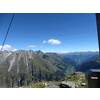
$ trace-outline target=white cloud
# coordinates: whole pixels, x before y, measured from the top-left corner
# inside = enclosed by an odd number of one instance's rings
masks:
[[[72,53],[67,51],[62,51],[50,50],[44,50],[41,52],[48,53],[48,52],[55,53]],[[80,50],[82,51],[71,51],[74,52],[88,52],[88,50]],[[89,50],[91,52],[95,52],[100,50]]]
[[[46,53],[49,52],[53,52],[51,53],[57,52],[59,51],[50,50],[52,51],[48,50],[43,50],[42,52]]]
[[[33,45],[29,45],[28,48],[33,48],[38,46]]]
[[[91,50],[93,52],[98,51],[100,50]]]
[[[68,51],[60,51],[60,53],[68,53]]]
[[[50,39],[47,41],[44,40],[43,43],[51,43],[52,45],[57,44],[57,45],[61,44],[61,41],[53,39]]]
[[[11,51],[17,51],[17,49],[16,48],[9,45],[4,45],[2,51],[6,50]],[[0,46],[0,51],[2,47],[3,46]]]
[[[43,46],[40,46],[41,49]]]
[[[17,51],[17,49],[13,49],[12,51]]]
[[[47,43],[48,42],[44,40],[43,43]]]
[[[77,52],[89,52],[87,51],[93,52],[100,51],[98,50],[82,50]]]
[[[50,39],[49,38],[48,43],[55,44],[60,44],[62,43],[58,40]]]
[[[68,53],[68,51],[62,51],[50,50],[44,50],[41,52],[48,53],[48,52],[55,53]]]

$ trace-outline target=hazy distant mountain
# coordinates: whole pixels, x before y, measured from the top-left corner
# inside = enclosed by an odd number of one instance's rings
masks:
[[[64,77],[66,76],[64,75],[69,75],[75,72],[75,70],[74,65],[76,68],[77,64],[69,59],[66,58],[59,54],[54,53],[56,54],[50,53],[49,54],[41,52],[40,50],[35,52],[31,50],[27,51],[28,50],[17,50],[19,51],[12,52],[4,51],[0,53],[0,84],[2,87],[5,83],[7,87],[12,87],[16,85],[19,86],[27,85],[33,83],[31,82],[35,82],[45,80],[49,81],[52,80],[56,80],[56,81]]]
[[[90,69],[100,69],[100,58],[98,57],[88,62],[84,63],[76,68],[76,71],[86,72],[87,71]]]
[[[94,54],[94,55],[88,58],[87,56],[87,59],[83,60],[81,63],[81,64],[92,60],[100,56],[98,55],[100,54]]]
[[[99,56],[99,52],[93,52],[87,51],[89,52],[75,52],[62,54],[63,57],[69,58],[79,64],[81,64],[89,61],[94,59]]]

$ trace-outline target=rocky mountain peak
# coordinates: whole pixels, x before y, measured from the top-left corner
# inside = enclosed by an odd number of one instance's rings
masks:
[[[42,53],[44,53],[40,50],[35,52],[38,54]]]

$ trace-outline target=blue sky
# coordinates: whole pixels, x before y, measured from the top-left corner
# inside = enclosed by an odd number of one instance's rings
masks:
[[[15,15],[10,29],[6,40],[5,45],[3,50],[11,50],[13,51],[21,49],[22,50],[30,50],[30,49],[34,51],[40,50],[44,52],[60,52],[64,53],[78,51],[95,51],[99,49],[98,44],[97,30],[96,23],[96,18],[94,13],[15,13]],[[0,13],[0,48],[2,44],[8,28],[10,21],[11,21],[12,13]]]

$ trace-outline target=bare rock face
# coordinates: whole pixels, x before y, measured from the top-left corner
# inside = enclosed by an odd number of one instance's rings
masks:
[[[46,65],[45,66],[43,69],[45,68],[49,70],[50,69],[58,70],[57,69],[57,67],[53,66],[55,65],[52,65],[50,61],[43,58],[44,56],[48,57],[50,56],[48,56],[42,52],[41,51],[37,51],[35,52],[31,50],[30,51],[24,50],[17,50],[19,51],[11,52],[7,51],[3,51],[0,56],[0,65],[1,63],[0,67],[5,68],[5,67],[8,68],[8,72],[12,72],[11,71],[18,74],[21,70],[22,71],[28,73],[32,70],[32,65],[33,67],[35,62],[38,63],[37,61],[40,60],[38,61],[42,63],[41,64],[43,63],[44,65],[42,65],[42,66]],[[38,68],[35,70],[39,70]]]
[[[0,53],[0,64],[6,60],[8,56],[9,56],[13,53],[11,52],[10,52],[6,50],[1,52]]]
[[[30,52],[25,50],[20,50],[13,52],[5,51],[1,52],[0,57],[0,64],[3,63],[4,63],[8,62],[9,64],[8,72],[10,72],[11,71],[13,67],[17,66],[17,69],[16,70],[18,74],[19,70],[19,69],[21,61],[22,61],[22,62],[27,68],[28,71],[28,67],[29,59],[32,59],[36,57],[36,54],[34,52]],[[20,63],[19,64],[19,62],[20,62]]]
[[[35,51],[35,52],[31,50],[27,51],[28,50],[20,50],[13,52],[5,51],[1,52],[0,57],[0,68],[4,68],[8,70],[8,72],[12,72],[17,74],[21,72],[31,73],[33,70],[34,69],[39,72],[39,69],[44,69],[42,70],[49,71],[58,71],[56,70],[66,71],[67,67],[68,69],[69,63],[66,62],[69,60],[64,60],[64,59],[61,55],[54,53],[55,54],[49,53],[43,53],[43,52],[39,50],[40,51]],[[71,66],[71,63],[70,64]],[[41,65],[41,68],[40,67]]]
[[[27,72],[29,71],[29,66],[30,68],[29,64],[29,60],[35,58],[36,56],[37,55],[33,52],[31,52],[24,50],[20,50],[16,51],[11,55],[10,60],[10,65],[8,71],[11,71],[12,67],[17,66],[17,73],[19,73],[20,67],[20,66],[24,65],[22,66],[25,67]]]
[[[35,51],[35,52],[31,50],[27,51],[28,50],[20,50],[13,52],[5,51],[1,52],[0,55],[0,68],[4,68],[8,70],[8,72],[12,72],[17,74],[21,72],[31,73],[33,70],[34,69],[39,72],[39,69],[44,69],[42,70],[48,71],[52,71],[50,72],[54,71],[61,70],[65,71],[66,70],[68,65],[65,60],[63,60],[62,56],[57,54],[51,54],[53,53],[49,54],[43,53],[43,52],[39,50],[40,51]],[[40,67],[41,65],[41,68]]]

